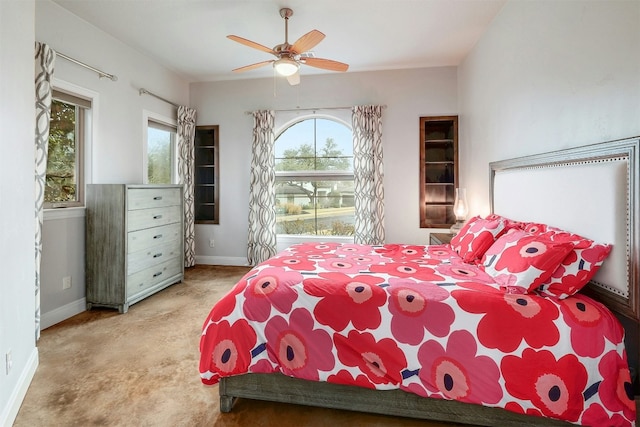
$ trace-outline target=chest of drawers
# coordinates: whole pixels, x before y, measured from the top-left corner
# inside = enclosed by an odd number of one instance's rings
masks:
[[[137,185],[115,184],[92,184],[87,186],[86,203],[86,295],[87,309],[97,306],[113,307],[125,314],[129,306],[183,279],[184,275],[183,189],[182,185]]]

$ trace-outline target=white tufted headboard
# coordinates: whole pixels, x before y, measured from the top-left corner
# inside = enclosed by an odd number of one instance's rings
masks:
[[[638,204],[639,200],[640,180],[639,175],[640,138],[632,138],[490,163],[491,195],[492,211],[515,220],[541,222],[575,233],[602,243],[612,243],[614,248],[590,284],[591,290],[613,310],[637,320],[640,319],[638,264],[639,251],[638,228],[640,224]]]

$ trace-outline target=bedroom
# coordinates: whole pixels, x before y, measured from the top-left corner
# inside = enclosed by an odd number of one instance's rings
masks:
[[[488,212],[488,192],[487,165],[489,161],[639,135],[640,68],[638,54],[638,2],[509,2],[460,66],[337,76],[308,76],[299,90],[314,91],[306,101],[311,106],[324,105],[323,88],[330,84],[345,98],[331,100],[332,105],[363,103],[385,103],[385,168],[387,191],[386,228],[390,241],[427,242],[429,231],[418,229],[417,190],[404,182],[417,183],[417,170],[406,172],[403,162],[408,153],[417,153],[417,118],[423,115],[458,114],[461,119],[461,180],[467,188],[473,212]],[[3,11],[20,14],[21,20],[8,22],[7,13],[2,13],[2,38],[20,40],[20,44],[3,46],[2,74],[17,77],[32,69],[32,40],[45,40],[61,50],[114,73],[156,92],[173,101],[193,105],[199,112],[198,124],[220,124],[223,149],[228,149],[223,178],[223,222],[229,225],[208,230],[217,243],[213,252],[201,242],[197,252],[205,261],[234,263],[245,256],[244,242],[231,236],[246,234],[246,206],[234,205],[237,194],[247,187],[247,174],[231,174],[247,168],[248,146],[235,147],[232,142],[250,139],[251,118],[236,113],[263,107],[273,100],[271,79],[196,84],[192,85],[61,9],[53,2],[2,2]],[[4,186],[17,181],[23,185],[3,187],[3,204],[9,197],[19,199],[15,210],[3,212],[3,223],[14,225],[3,229],[3,238],[15,241],[11,248],[3,246],[3,255],[9,274],[2,292],[2,352],[13,351],[13,375],[2,377],[2,408],[6,415],[33,367],[35,349],[32,337],[32,291],[23,287],[32,280],[31,204],[22,188],[28,188],[31,177],[16,166],[32,160],[31,150],[19,151],[21,163],[3,157]],[[107,142],[93,153],[101,160],[94,166],[93,175],[102,182],[133,182],[139,179],[140,154],[133,141],[141,140],[140,109],[148,108],[170,116],[168,105],[139,95],[127,84],[114,85],[61,61],[58,68],[62,78],[99,92],[107,123],[101,124],[101,139]],[[76,255],[83,217],[51,221],[52,229],[61,233],[44,236],[64,247],[70,259],[59,260],[57,264],[81,265]],[[9,141],[32,137],[30,115],[8,120],[3,112],[3,129],[8,129],[11,138],[3,138],[4,152],[14,152]],[[58,277],[48,299],[43,299],[43,315],[71,306],[83,296],[57,292]],[[67,37],[46,21],[54,16],[73,32]],[[123,112],[108,100],[123,99],[137,109]],[[234,94],[236,118],[225,118],[230,93]],[[79,290],[82,271],[73,270],[74,290]],[[199,96],[206,91],[217,95],[214,101],[206,104]],[[104,46],[99,53],[92,52],[87,39]],[[21,100],[16,88],[3,86],[3,91]],[[343,90],[358,78],[360,89]],[[20,104],[24,115],[30,106]]]

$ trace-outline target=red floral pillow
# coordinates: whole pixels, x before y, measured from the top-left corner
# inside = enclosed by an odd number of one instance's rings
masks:
[[[500,237],[496,241],[485,253],[482,259],[482,268],[502,287],[512,293],[527,293],[535,290],[551,276],[573,248],[573,243],[564,241],[556,242],[544,236],[537,236],[518,229],[513,229]]]
[[[513,228],[520,229],[524,229],[526,223],[520,221],[516,221],[506,217],[493,213],[495,214],[491,214],[486,217],[487,220],[501,220],[503,221],[505,225],[505,229],[504,230],[505,232]]]
[[[541,294],[562,299],[574,294],[584,287],[594,276],[612,249],[612,245],[596,243],[592,240],[545,224],[527,223],[525,227],[525,231],[545,237],[557,242],[570,242],[574,244],[574,250],[569,253],[556,270],[538,289]]]
[[[545,224],[535,223],[525,223],[523,226],[525,231],[531,234],[547,237],[552,240],[560,242],[561,241],[574,243],[574,249],[582,249],[587,248],[593,244],[593,240],[585,238],[579,235],[568,232]]]
[[[612,246],[608,244],[602,244],[594,243],[587,248],[581,249],[576,249],[569,254],[556,270],[539,288],[539,292],[544,295],[555,297],[562,299],[574,294],[584,287],[594,276],[612,249]]]
[[[494,242],[497,236],[503,232],[505,223],[501,220],[490,220],[484,219],[479,216],[476,216],[467,221],[455,237],[453,237],[450,243],[452,249],[461,257],[463,261],[469,263],[478,261],[484,253]]]

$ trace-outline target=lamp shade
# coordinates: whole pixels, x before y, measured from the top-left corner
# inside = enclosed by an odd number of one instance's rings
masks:
[[[455,193],[455,198],[453,210],[457,220],[460,221],[464,221],[468,213],[468,205],[466,197],[466,189],[462,188],[456,188]]]
[[[289,58],[284,57],[275,61],[273,65],[277,73],[283,76],[287,77],[292,75],[296,73],[299,68],[299,64],[295,61]]]
[[[451,233],[456,234],[460,231],[466,219],[469,210],[467,201],[466,196],[466,189],[462,188],[455,188],[455,198],[453,208],[453,212],[456,218],[456,222],[451,226],[450,231]]]

